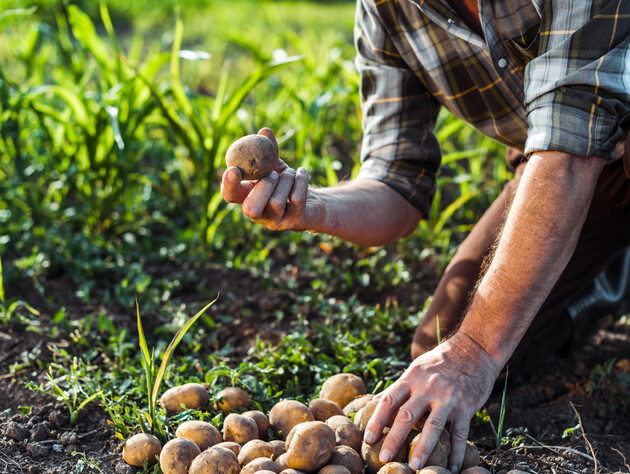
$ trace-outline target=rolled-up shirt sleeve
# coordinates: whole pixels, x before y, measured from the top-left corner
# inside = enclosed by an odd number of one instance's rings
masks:
[[[361,100],[363,135],[361,150],[361,167],[358,177],[378,180],[393,188],[426,216],[430,208],[435,189],[437,172],[441,158],[439,145],[433,131],[439,107],[438,103],[427,91],[418,77],[406,65],[380,19],[373,2],[366,0],[358,0],[355,27],[356,62],[361,78]]]
[[[565,2],[543,2],[539,50],[539,55],[525,67],[525,102],[528,118],[528,132],[525,148],[526,155],[539,151],[559,151],[580,156],[595,156],[612,159],[616,157],[615,147],[630,126],[630,0],[615,0],[596,2],[573,0]]]

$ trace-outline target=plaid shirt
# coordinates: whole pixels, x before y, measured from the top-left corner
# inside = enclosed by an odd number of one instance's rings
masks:
[[[397,190],[426,216],[432,200],[440,158],[440,147],[432,130],[441,105],[485,134],[504,144],[523,150],[527,156],[536,151],[559,151],[581,156],[616,157],[615,147],[630,124],[630,0],[567,0],[562,8],[552,0],[478,0],[481,24],[486,38],[481,38],[462,22],[444,0],[357,0],[355,28],[356,62],[360,73],[364,136],[361,152],[362,164],[359,177],[379,180]]]

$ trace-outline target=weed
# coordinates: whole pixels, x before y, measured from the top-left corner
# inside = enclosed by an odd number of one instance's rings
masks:
[[[216,300],[216,298],[192,317],[180,328],[173,338],[163,354],[160,366],[157,369],[154,363],[154,354],[149,352],[141,322],[139,307],[136,300],[138,334],[139,338],[139,344],[142,356],[142,365],[144,370],[147,406],[147,411],[138,411],[137,415],[143,432],[152,434],[162,438],[162,440],[166,439],[166,432],[164,428],[163,417],[157,413],[157,401],[160,387],[167,369],[169,361],[173,352],[186,333],[196,321]]]
[[[38,386],[30,381],[26,386],[34,390],[52,394],[59,401],[64,403],[69,410],[71,424],[77,421],[80,411],[88,404],[101,396],[101,392],[87,393],[83,386],[82,381],[85,377],[86,367],[80,367],[78,359],[75,356],[69,372],[65,372],[65,369],[59,366],[56,367],[64,374],[56,377],[52,363],[48,368],[46,376],[48,380],[48,384],[42,384]]]

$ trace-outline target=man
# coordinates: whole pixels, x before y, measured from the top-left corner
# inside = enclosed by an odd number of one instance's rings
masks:
[[[623,136],[630,126],[630,2],[622,0],[514,1],[467,0],[358,0],[355,33],[363,112],[362,166],[358,179],[327,189],[309,189],[306,169],[294,171],[279,161],[275,172],[255,184],[241,181],[238,169],[229,168],[223,176],[222,193],[227,201],[240,203],[246,216],[271,229],[288,229],[327,233],[361,245],[381,245],[407,236],[429,210],[440,160],[439,147],[432,130],[440,105],[497,140],[523,152],[511,160],[516,176],[466,239],[442,279],[428,313],[415,335],[412,351],[415,358],[404,374],[379,397],[379,404],[365,432],[365,442],[375,443],[393,412],[399,411],[379,455],[382,462],[391,460],[415,422],[428,414],[421,439],[409,463],[416,470],[425,462],[446,423],[450,422],[452,448],[449,465],[452,472],[460,471],[470,420],[487,399],[497,376],[512,356],[512,363],[537,360],[569,344],[588,307],[605,299],[617,301],[627,290],[627,281],[614,292],[609,289],[611,275],[626,277],[630,260],[623,251],[630,243],[630,182],[618,157]],[[436,348],[435,320],[452,335]],[[275,141],[269,128],[260,132]]]

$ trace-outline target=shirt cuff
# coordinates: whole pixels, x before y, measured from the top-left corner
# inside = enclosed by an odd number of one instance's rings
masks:
[[[425,168],[419,171],[416,167],[408,167],[402,166],[395,170],[386,171],[391,164],[389,160],[381,159],[373,156],[363,162],[358,174],[357,179],[371,179],[384,183],[397,192],[411,204],[421,212],[423,220],[428,217],[435,192],[436,184],[436,178],[435,173]]]
[[[617,143],[621,141],[623,133],[616,114],[610,112],[606,107],[602,106],[605,102],[601,97],[591,92],[580,90],[565,89],[548,93],[531,102],[527,109],[529,126],[528,134],[525,145],[525,154],[529,157],[532,153],[540,151],[557,151],[579,156],[594,156],[604,158],[613,159],[617,157],[616,148]]]

